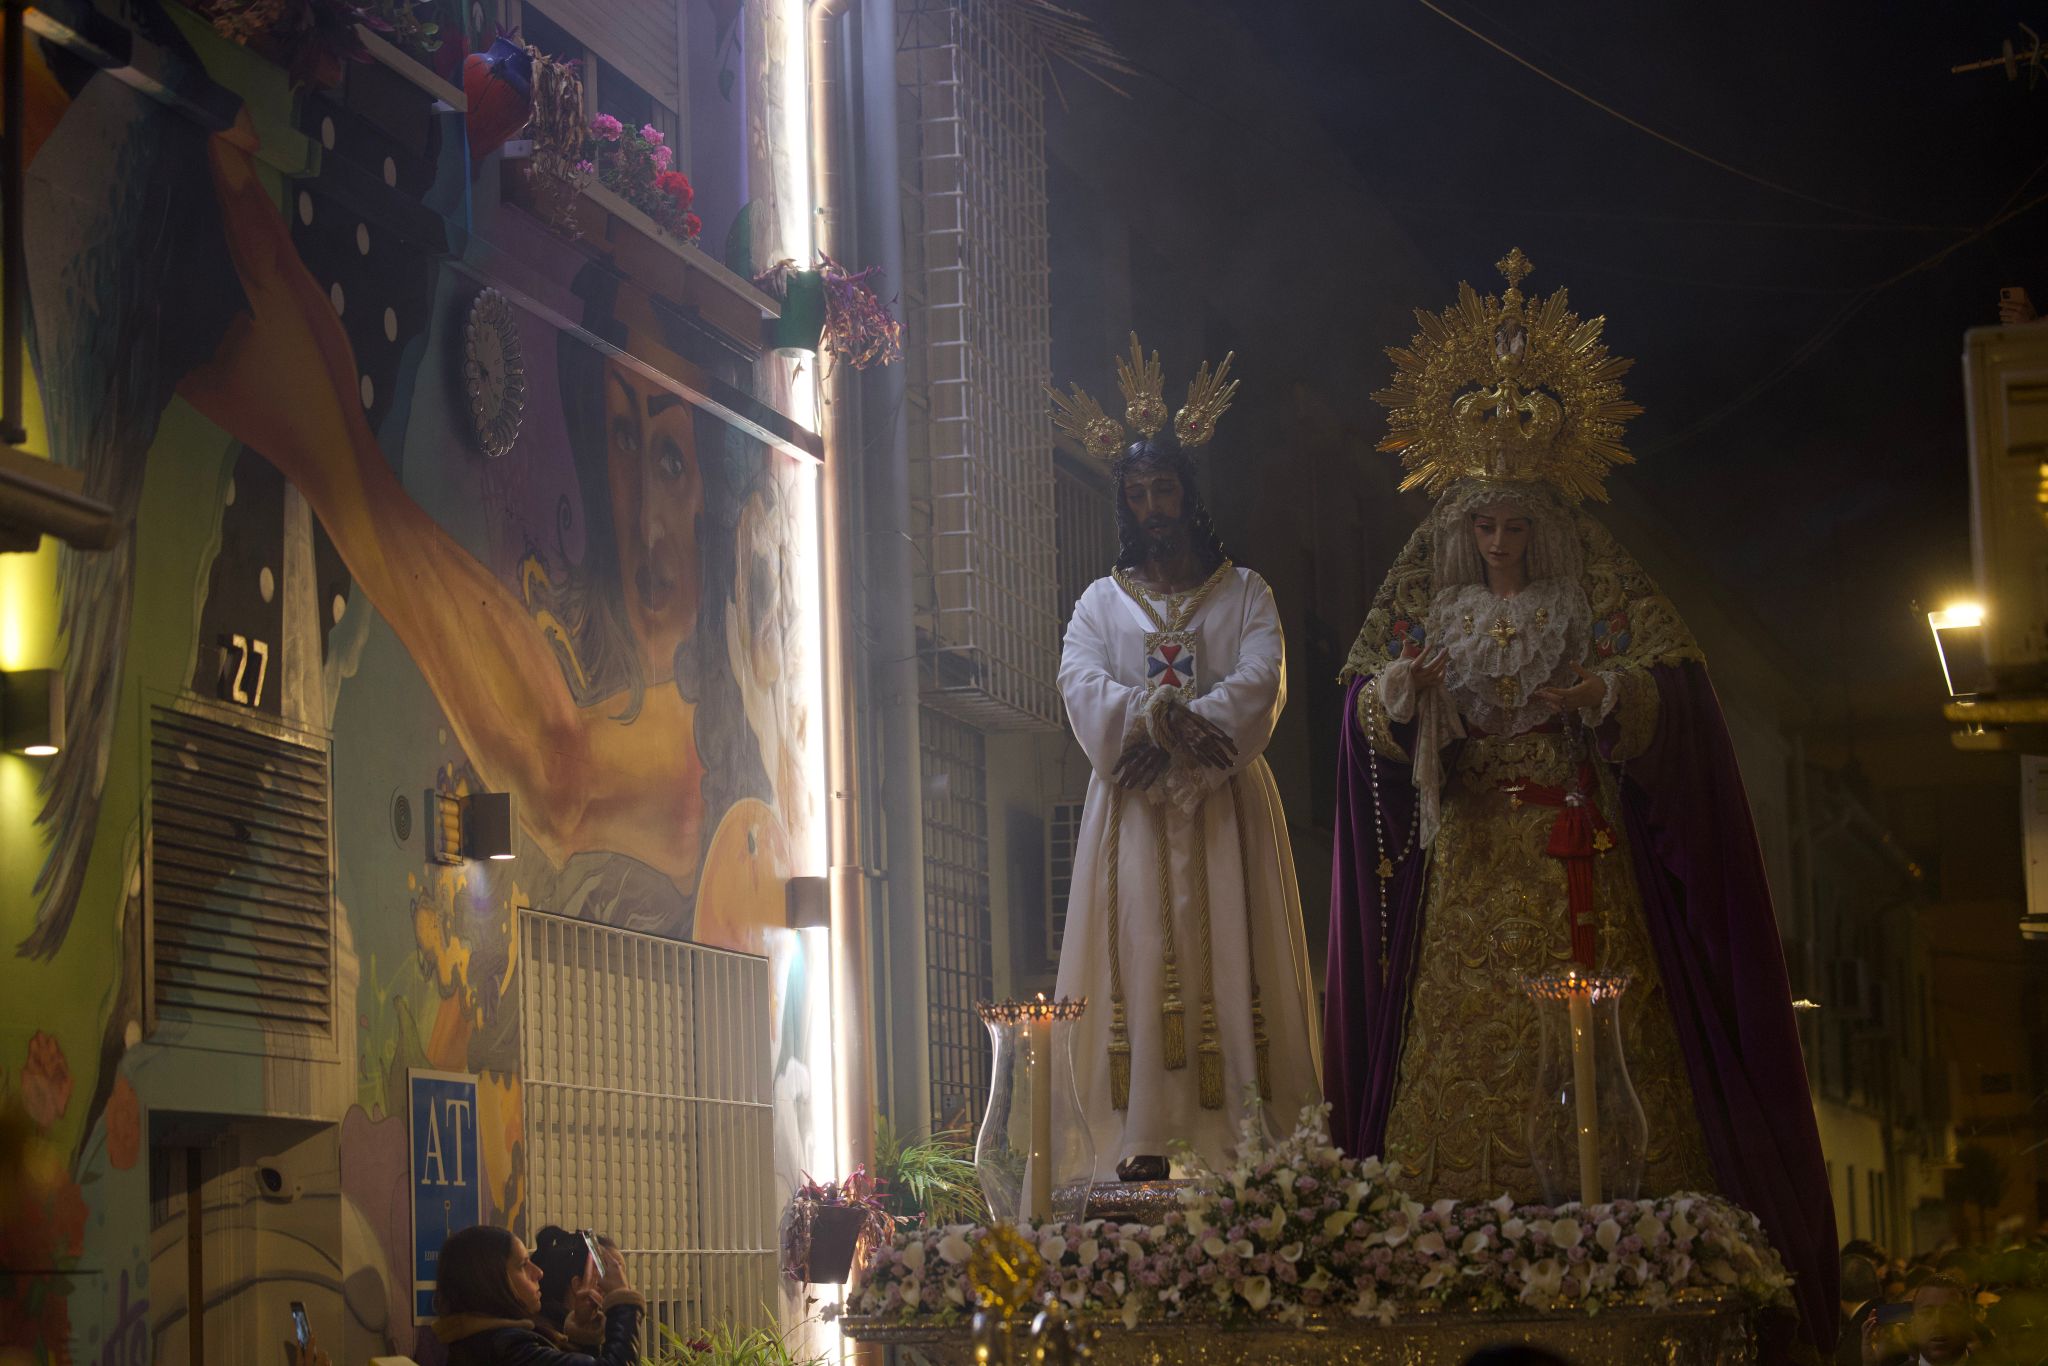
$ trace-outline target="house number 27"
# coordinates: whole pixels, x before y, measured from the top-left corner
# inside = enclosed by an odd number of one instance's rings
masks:
[[[220,689],[223,699],[246,705],[261,707],[270,649],[267,642],[236,633],[229,636],[221,645]],[[254,662],[252,687],[250,681],[252,658]]]

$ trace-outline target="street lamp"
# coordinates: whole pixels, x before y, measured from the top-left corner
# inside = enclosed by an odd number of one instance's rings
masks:
[[[1990,673],[1984,647],[1983,625],[1985,616],[1983,606],[1975,603],[1958,603],[1926,614],[1950,698],[1970,697],[1990,691]]]

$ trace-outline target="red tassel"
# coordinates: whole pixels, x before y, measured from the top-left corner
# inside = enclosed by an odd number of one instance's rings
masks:
[[[1571,951],[1573,959],[1589,971],[1595,967],[1594,890],[1593,861],[1595,852],[1593,815],[1586,806],[1567,804],[1560,809],[1551,832],[1546,853],[1561,860],[1566,875]]]

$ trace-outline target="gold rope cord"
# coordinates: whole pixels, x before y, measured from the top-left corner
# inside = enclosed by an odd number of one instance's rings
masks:
[[[1112,1010],[1108,1051],[1112,1109],[1128,1109],[1131,1074],[1131,1047],[1128,1033],[1120,958],[1120,909],[1119,867],[1120,863],[1122,788],[1112,786],[1109,818],[1107,888],[1109,952]]]
[[[1163,945],[1163,1064],[1166,1070],[1177,1070],[1186,1066],[1184,1006],[1178,974],[1170,865],[1169,807],[1161,806],[1156,813],[1156,849]]]
[[[1261,1099],[1270,1102],[1273,1098],[1270,1061],[1270,1041],[1264,1017],[1256,961],[1252,879],[1248,855],[1248,838],[1240,774],[1229,779],[1234,817],[1236,822],[1245,915],[1246,959],[1250,986],[1252,1023],[1256,1062],[1256,1074]]]
[[[1172,618],[1163,620],[1152,604],[1148,593],[1136,584],[1121,567],[1112,569],[1112,578],[1139,606],[1156,631],[1184,631],[1189,621],[1212,590],[1235,565],[1225,558],[1204,582],[1189,593],[1179,597],[1164,595]]]
[[[1198,1045],[1198,1098],[1203,1109],[1220,1110],[1224,1102],[1224,1080],[1218,1022],[1215,1007],[1206,824],[1207,804],[1192,813],[1193,858],[1196,881],[1202,1016],[1200,1041]]]

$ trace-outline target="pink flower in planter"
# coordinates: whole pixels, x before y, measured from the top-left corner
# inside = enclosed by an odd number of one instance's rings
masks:
[[[665,145],[658,145],[653,149],[652,160],[657,172],[668,170],[672,163],[673,157],[673,149]]]
[[[592,121],[590,126],[592,131],[599,139],[609,142],[617,142],[623,133],[623,126],[617,118],[608,114],[599,114]]]
[[[639,130],[639,136],[642,141],[652,146],[661,146],[664,142],[664,134],[651,124],[644,124]]]

